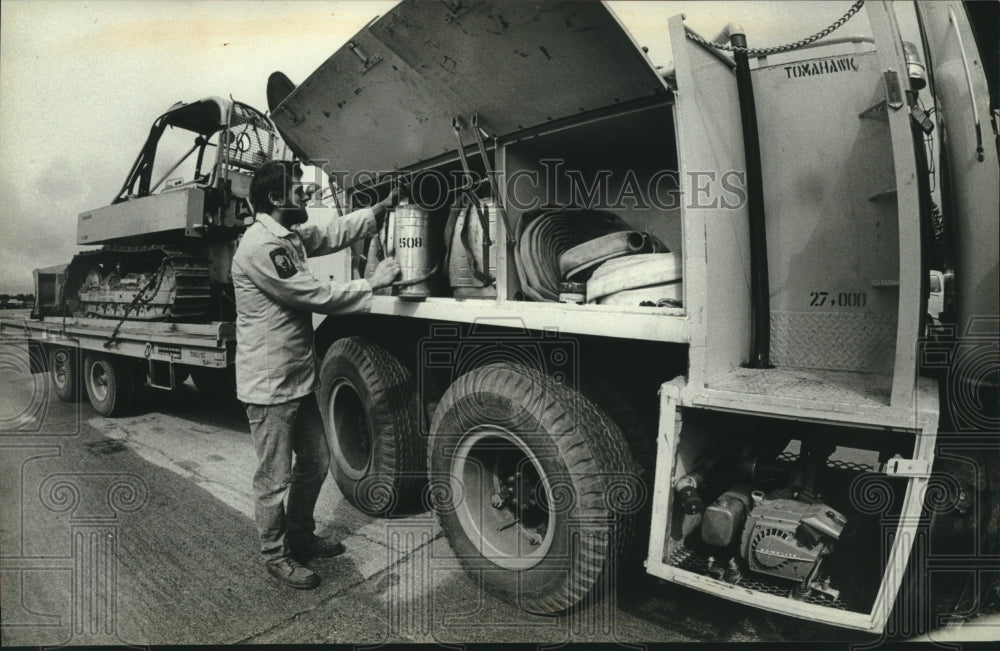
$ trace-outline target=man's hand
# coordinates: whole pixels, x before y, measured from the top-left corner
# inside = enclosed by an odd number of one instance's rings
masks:
[[[380,227],[389,208],[396,204],[401,194],[401,186],[403,186],[402,179],[397,185],[393,185],[387,197],[381,201],[377,203],[372,207],[379,227]]]
[[[369,280],[373,290],[389,286],[400,272],[400,266],[397,260],[393,258],[387,258],[380,263]]]
[[[391,187],[390,192],[386,200],[390,206],[391,206],[397,203],[401,195],[401,191],[404,185],[404,181],[400,180],[399,182]]]

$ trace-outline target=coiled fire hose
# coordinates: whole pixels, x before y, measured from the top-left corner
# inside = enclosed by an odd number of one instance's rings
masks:
[[[565,208],[542,210],[525,213],[521,223],[525,224],[515,247],[516,268],[523,291],[530,298],[541,301],[559,301],[559,284],[562,279],[559,262],[560,256],[571,248],[610,233],[629,231],[629,226],[620,218],[610,212]]]
[[[586,299],[588,303],[596,302],[622,304],[628,303],[638,305],[644,301],[669,305],[679,304],[682,273],[682,260],[680,255],[675,253],[646,253],[621,257],[603,263],[594,271],[586,286]]]
[[[571,281],[581,276],[603,262],[626,255],[651,252],[664,249],[657,240],[646,233],[635,231],[622,231],[602,236],[578,245],[564,252],[559,258],[559,268],[563,278]]]

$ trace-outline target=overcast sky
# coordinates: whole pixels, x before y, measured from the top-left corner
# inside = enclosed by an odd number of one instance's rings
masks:
[[[178,100],[191,101],[210,95],[230,96],[266,111],[266,77],[280,69],[298,84],[376,15],[386,13],[396,2],[346,1],[245,2],[163,1],[81,1],[0,0],[0,35],[0,291],[4,293],[31,292],[31,269],[68,262],[74,253],[78,213],[108,204],[122,184],[154,120]],[[688,24],[707,36],[714,36],[730,21],[742,22],[755,45],[770,45],[816,32],[843,14],[853,3],[849,0],[810,3],[804,10],[788,3],[612,2],[612,8],[640,44],[648,47],[654,64],[667,65],[672,59],[665,21],[674,14],[687,13]],[[868,30],[865,19],[854,18],[844,32],[857,35]]]

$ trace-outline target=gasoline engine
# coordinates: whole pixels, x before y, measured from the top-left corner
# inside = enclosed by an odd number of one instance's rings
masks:
[[[819,487],[826,460],[835,448],[821,445],[804,445],[804,454],[794,463],[745,454],[736,461],[721,459],[712,467],[686,475],[675,483],[681,509],[687,518],[700,518],[700,542],[715,552],[707,569],[709,575],[736,584],[743,578],[744,571],[768,575],[793,582],[789,596],[804,600],[815,592],[836,601],[839,593],[821,573],[822,563],[834,551],[847,523],[845,516],[824,502]],[[706,476],[721,468],[727,470],[715,476],[723,476],[735,468],[746,481],[732,486],[705,506],[700,495]],[[776,483],[784,484],[767,492],[757,487]],[[716,563],[715,558],[728,556],[728,562]]]

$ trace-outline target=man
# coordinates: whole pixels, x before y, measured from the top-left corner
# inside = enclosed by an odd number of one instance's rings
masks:
[[[369,311],[373,289],[389,286],[400,269],[395,259],[383,260],[371,278],[338,283],[322,281],[309,272],[307,257],[332,253],[377,230],[398,191],[376,205],[336,219],[325,227],[309,224],[305,206],[308,196],[301,182],[301,167],[290,161],[270,161],[260,166],[251,183],[250,198],[257,212],[257,221],[246,230],[231,264],[237,311],[236,373],[238,398],[245,403],[258,462],[254,478],[255,516],[261,555],[268,573],[291,587],[308,590],[320,584],[319,576],[298,562],[312,556],[336,556],[345,550],[340,541],[315,536],[314,507],[329,466],[329,453],[323,424],[314,393],[317,378],[311,313],[334,314]]]

